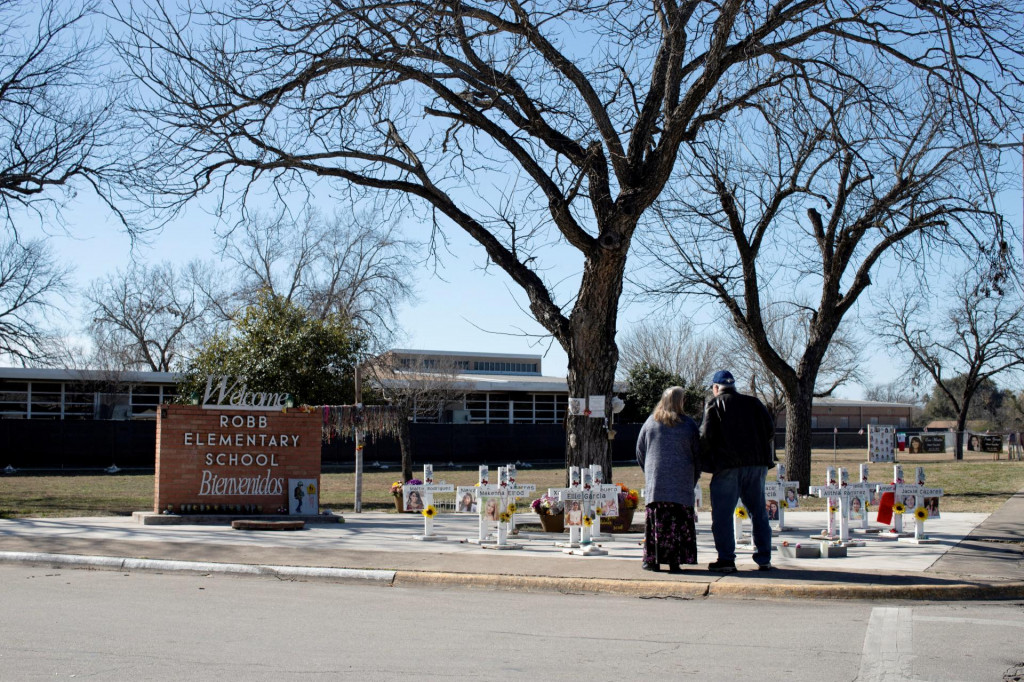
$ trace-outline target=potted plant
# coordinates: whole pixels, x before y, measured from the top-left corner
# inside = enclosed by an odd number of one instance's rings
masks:
[[[544,495],[539,498],[534,500],[531,504],[532,509],[539,517],[541,526],[545,532],[553,532],[560,533],[564,531],[564,503],[556,498],[548,495]]]
[[[618,503],[619,515],[612,517],[601,517],[601,528],[602,532],[620,533],[629,531],[632,524],[634,514],[639,502],[639,494],[637,490],[631,489],[623,483],[617,483],[620,489],[618,495]]]
[[[403,494],[404,484],[400,481],[396,481],[391,486],[391,492],[394,498],[395,507],[398,513],[405,513],[404,502],[404,492]],[[421,485],[422,481],[414,478],[409,480],[405,483],[408,485]]]

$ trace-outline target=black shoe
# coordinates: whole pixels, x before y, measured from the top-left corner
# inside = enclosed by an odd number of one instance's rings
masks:
[[[642,565],[642,569],[647,571],[658,572],[660,571],[660,565],[656,563],[648,562],[644,562]]]
[[[768,563],[764,564],[759,564],[758,566],[758,570],[761,571],[770,571],[774,568],[771,563]]]
[[[736,566],[734,561],[717,561],[709,563],[708,570],[712,572],[725,573],[733,573],[737,571]]]
[[[684,573],[679,564],[670,564],[669,568],[668,573],[673,574],[679,574]]]

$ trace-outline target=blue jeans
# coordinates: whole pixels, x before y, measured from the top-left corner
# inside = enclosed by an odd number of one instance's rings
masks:
[[[752,558],[759,565],[770,564],[772,536],[766,509],[765,488],[767,468],[763,466],[744,466],[724,470],[714,474],[710,484],[710,494],[712,509],[712,532],[719,561],[736,561],[733,519],[737,501],[742,501],[750,515],[752,526],[752,536],[756,550]]]

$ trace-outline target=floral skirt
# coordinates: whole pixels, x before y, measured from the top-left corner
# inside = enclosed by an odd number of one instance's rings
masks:
[[[695,523],[697,518],[694,507],[671,502],[651,502],[646,505],[646,519],[643,563],[676,565],[697,563],[697,549]]]

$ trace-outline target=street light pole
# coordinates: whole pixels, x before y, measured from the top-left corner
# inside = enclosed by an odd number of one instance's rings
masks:
[[[355,448],[355,479],[354,512],[361,513],[362,474],[363,474],[363,450],[361,420],[362,415],[360,414],[362,405],[361,400],[361,367],[357,361],[354,372],[355,404],[358,416],[354,430]]]

